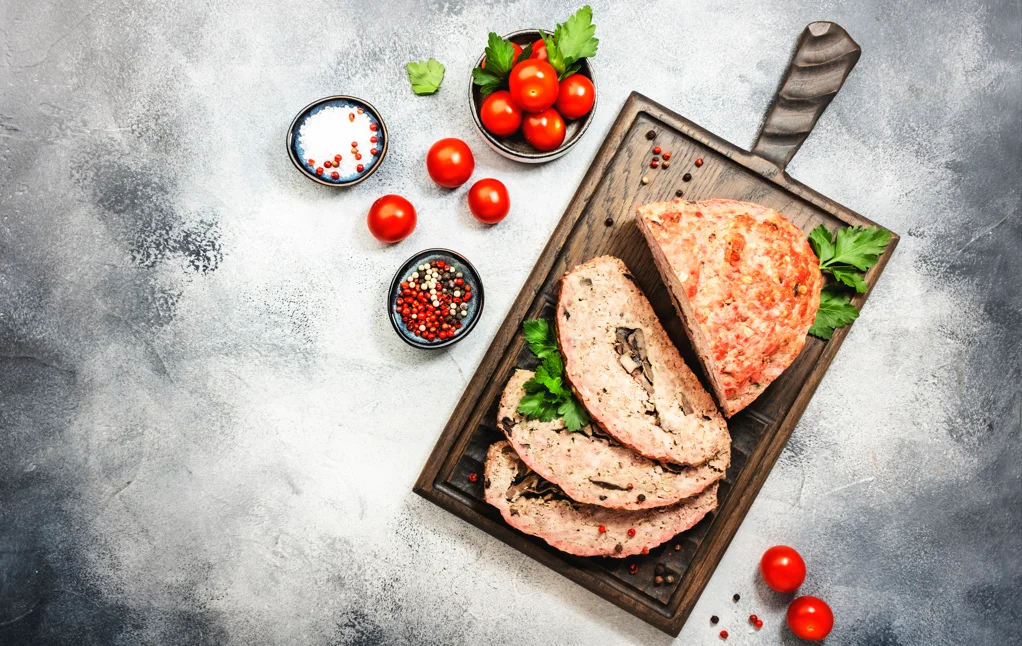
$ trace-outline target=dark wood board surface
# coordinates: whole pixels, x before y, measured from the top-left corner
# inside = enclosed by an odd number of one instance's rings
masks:
[[[671,635],[677,635],[745,516],[849,330],[840,328],[828,342],[810,336],[800,356],[752,405],[727,422],[732,438],[732,463],[720,487],[718,509],[693,528],[646,555],[624,559],[573,557],[505,525],[498,511],[484,502],[482,477],[472,484],[467,475],[481,472],[488,445],[503,438],[494,418],[500,393],[514,369],[536,367],[520,332],[523,320],[552,316],[560,277],[571,268],[597,255],[615,255],[625,261],[672,339],[695,372],[700,370],[649,250],[634,221],[636,205],[675,198],[679,188],[687,199],[733,198],[775,208],[807,233],[822,222],[832,229],[850,225],[870,226],[874,223],[790,178],[783,170],[858,60],[859,48],[841,28],[831,23],[812,23],[802,35],[752,154],[742,150],[638,93],[630,95],[442,433],[414,488],[417,493]],[[870,291],[899,242],[894,233],[886,251],[866,277]],[[654,145],[672,153],[670,168],[649,168]],[[654,585],[654,568],[658,563],[677,579],[674,584]],[[869,291],[852,300],[861,309]],[[632,563],[639,565],[637,574],[628,573]]]

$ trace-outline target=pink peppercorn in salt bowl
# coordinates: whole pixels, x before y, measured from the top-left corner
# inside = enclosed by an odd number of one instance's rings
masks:
[[[353,186],[365,180],[380,167],[388,149],[388,136],[386,126],[376,109],[366,101],[355,97],[338,95],[320,99],[302,109],[290,124],[287,136],[287,149],[291,161],[306,177],[326,186],[339,187]]]

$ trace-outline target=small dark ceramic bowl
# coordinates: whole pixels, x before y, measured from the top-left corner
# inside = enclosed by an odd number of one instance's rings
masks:
[[[392,326],[400,338],[411,346],[427,349],[437,349],[449,346],[463,339],[473,330],[481,315],[484,304],[484,291],[482,282],[474,266],[463,256],[449,249],[435,248],[421,251],[404,262],[394,276],[388,294],[387,308]],[[464,281],[472,287],[472,299],[468,302],[467,315],[462,321],[464,326],[450,339],[430,341],[417,337],[403,324],[396,305],[396,300],[401,293],[400,283],[416,270],[417,266],[434,260],[442,260],[447,263],[455,265],[463,275]]]
[[[554,160],[566,154],[583,136],[593,121],[599,97],[599,92],[589,59],[582,59],[579,73],[589,78],[596,89],[593,108],[586,116],[575,120],[566,120],[566,130],[564,142],[556,149],[546,152],[538,151],[526,141],[520,130],[510,137],[500,137],[489,132],[484,128],[479,114],[484,98],[477,86],[472,81],[471,74],[469,80],[469,96],[473,119],[479,133],[489,146],[502,156],[519,162],[537,164]],[[507,34],[503,38],[523,47],[538,40],[541,36],[539,29],[526,29]],[[476,67],[482,64],[485,54],[476,62]]]
[[[296,115],[289,127],[287,135],[287,148],[289,157],[297,169],[310,179],[322,185],[341,188],[357,185],[376,172],[381,165],[388,151],[389,139],[386,125],[379,113],[369,102],[356,97],[341,95],[336,95],[317,100],[304,108]],[[302,148],[299,134],[301,128],[308,119],[328,107],[350,108],[354,110],[361,110],[368,115],[371,122],[377,124],[376,136],[379,140],[376,144],[378,155],[365,155],[364,170],[360,173],[354,172],[335,180],[329,177],[329,171],[320,176],[305,162],[309,157]],[[347,153],[346,149],[341,154]]]

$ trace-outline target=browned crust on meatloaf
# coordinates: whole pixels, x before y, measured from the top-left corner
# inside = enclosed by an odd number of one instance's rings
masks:
[[[726,415],[732,416],[755,400],[798,356],[817,312],[822,284],[818,261],[802,231],[777,212],[759,205],[731,200],[692,202],[676,200],[637,206],[637,220],[713,388]]]
[[[578,432],[569,432],[560,418],[547,422],[525,419],[516,409],[525,393],[524,384],[535,375],[531,371],[517,370],[510,379],[502,395],[497,416],[498,423],[520,458],[541,477],[559,486],[569,497],[578,502],[611,508],[634,510],[666,506],[696,494],[723,477],[729,462],[729,454],[719,454],[704,465],[693,467],[665,466],[638,454],[607,436],[594,423]]]
[[[593,259],[575,268],[562,279],[556,319],[559,344],[565,361],[565,372],[574,391],[600,427],[620,442],[648,458],[674,464],[698,466],[719,455],[730,455],[730,438],[726,425],[713,401],[672,344],[645,296],[635,283],[623,262],[616,257],[605,256]],[[625,369],[626,357],[618,353],[619,330],[642,330],[647,355],[652,384],[645,384]]]
[[[485,467],[484,491],[486,501],[497,508],[506,522],[520,531],[541,538],[556,549],[578,556],[606,556],[622,558],[654,548],[693,526],[717,505],[717,483],[710,486],[697,495],[669,506],[637,511],[618,510],[574,502],[559,494],[553,486],[540,480],[539,486],[521,491],[522,479],[530,472],[507,441],[494,443],[488,450]],[[634,536],[628,536],[630,529],[634,530]],[[606,532],[598,531],[602,525]]]

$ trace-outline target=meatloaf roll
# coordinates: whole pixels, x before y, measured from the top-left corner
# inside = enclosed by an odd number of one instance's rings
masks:
[[[486,501],[499,509],[505,521],[516,529],[541,538],[557,549],[578,556],[627,557],[655,547],[690,528],[717,506],[716,482],[698,494],[670,506],[638,511],[617,510],[570,501],[557,486],[542,479],[521,461],[509,443],[503,441],[492,444],[487,453],[484,484]]]
[[[501,398],[498,413],[499,424],[519,457],[536,474],[559,487],[569,497],[577,502],[617,509],[635,510],[666,506],[697,494],[723,477],[729,462],[729,453],[720,453],[704,465],[693,467],[664,465],[639,455],[605,434],[593,423],[577,432],[568,432],[562,419],[545,422],[524,418],[517,410],[519,402],[526,393],[524,385],[535,373],[525,370],[517,370],[510,379]]]
[[[583,404],[597,423],[618,441],[650,459],[681,465],[701,466],[719,455],[729,455],[730,439],[727,428],[713,401],[672,344],[645,296],[636,284],[624,263],[618,258],[606,256],[596,258],[575,268],[562,279],[556,319],[559,344],[564,358],[566,377]]]
[[[637,220],[680,315],[724,413],[730,417],[753,402],[800,354],[817,312],[823,282],[819,262],[802,231],[776,211],[756,204],[721,199],[697,202],[678,200],[644,205],[637,208]]]

